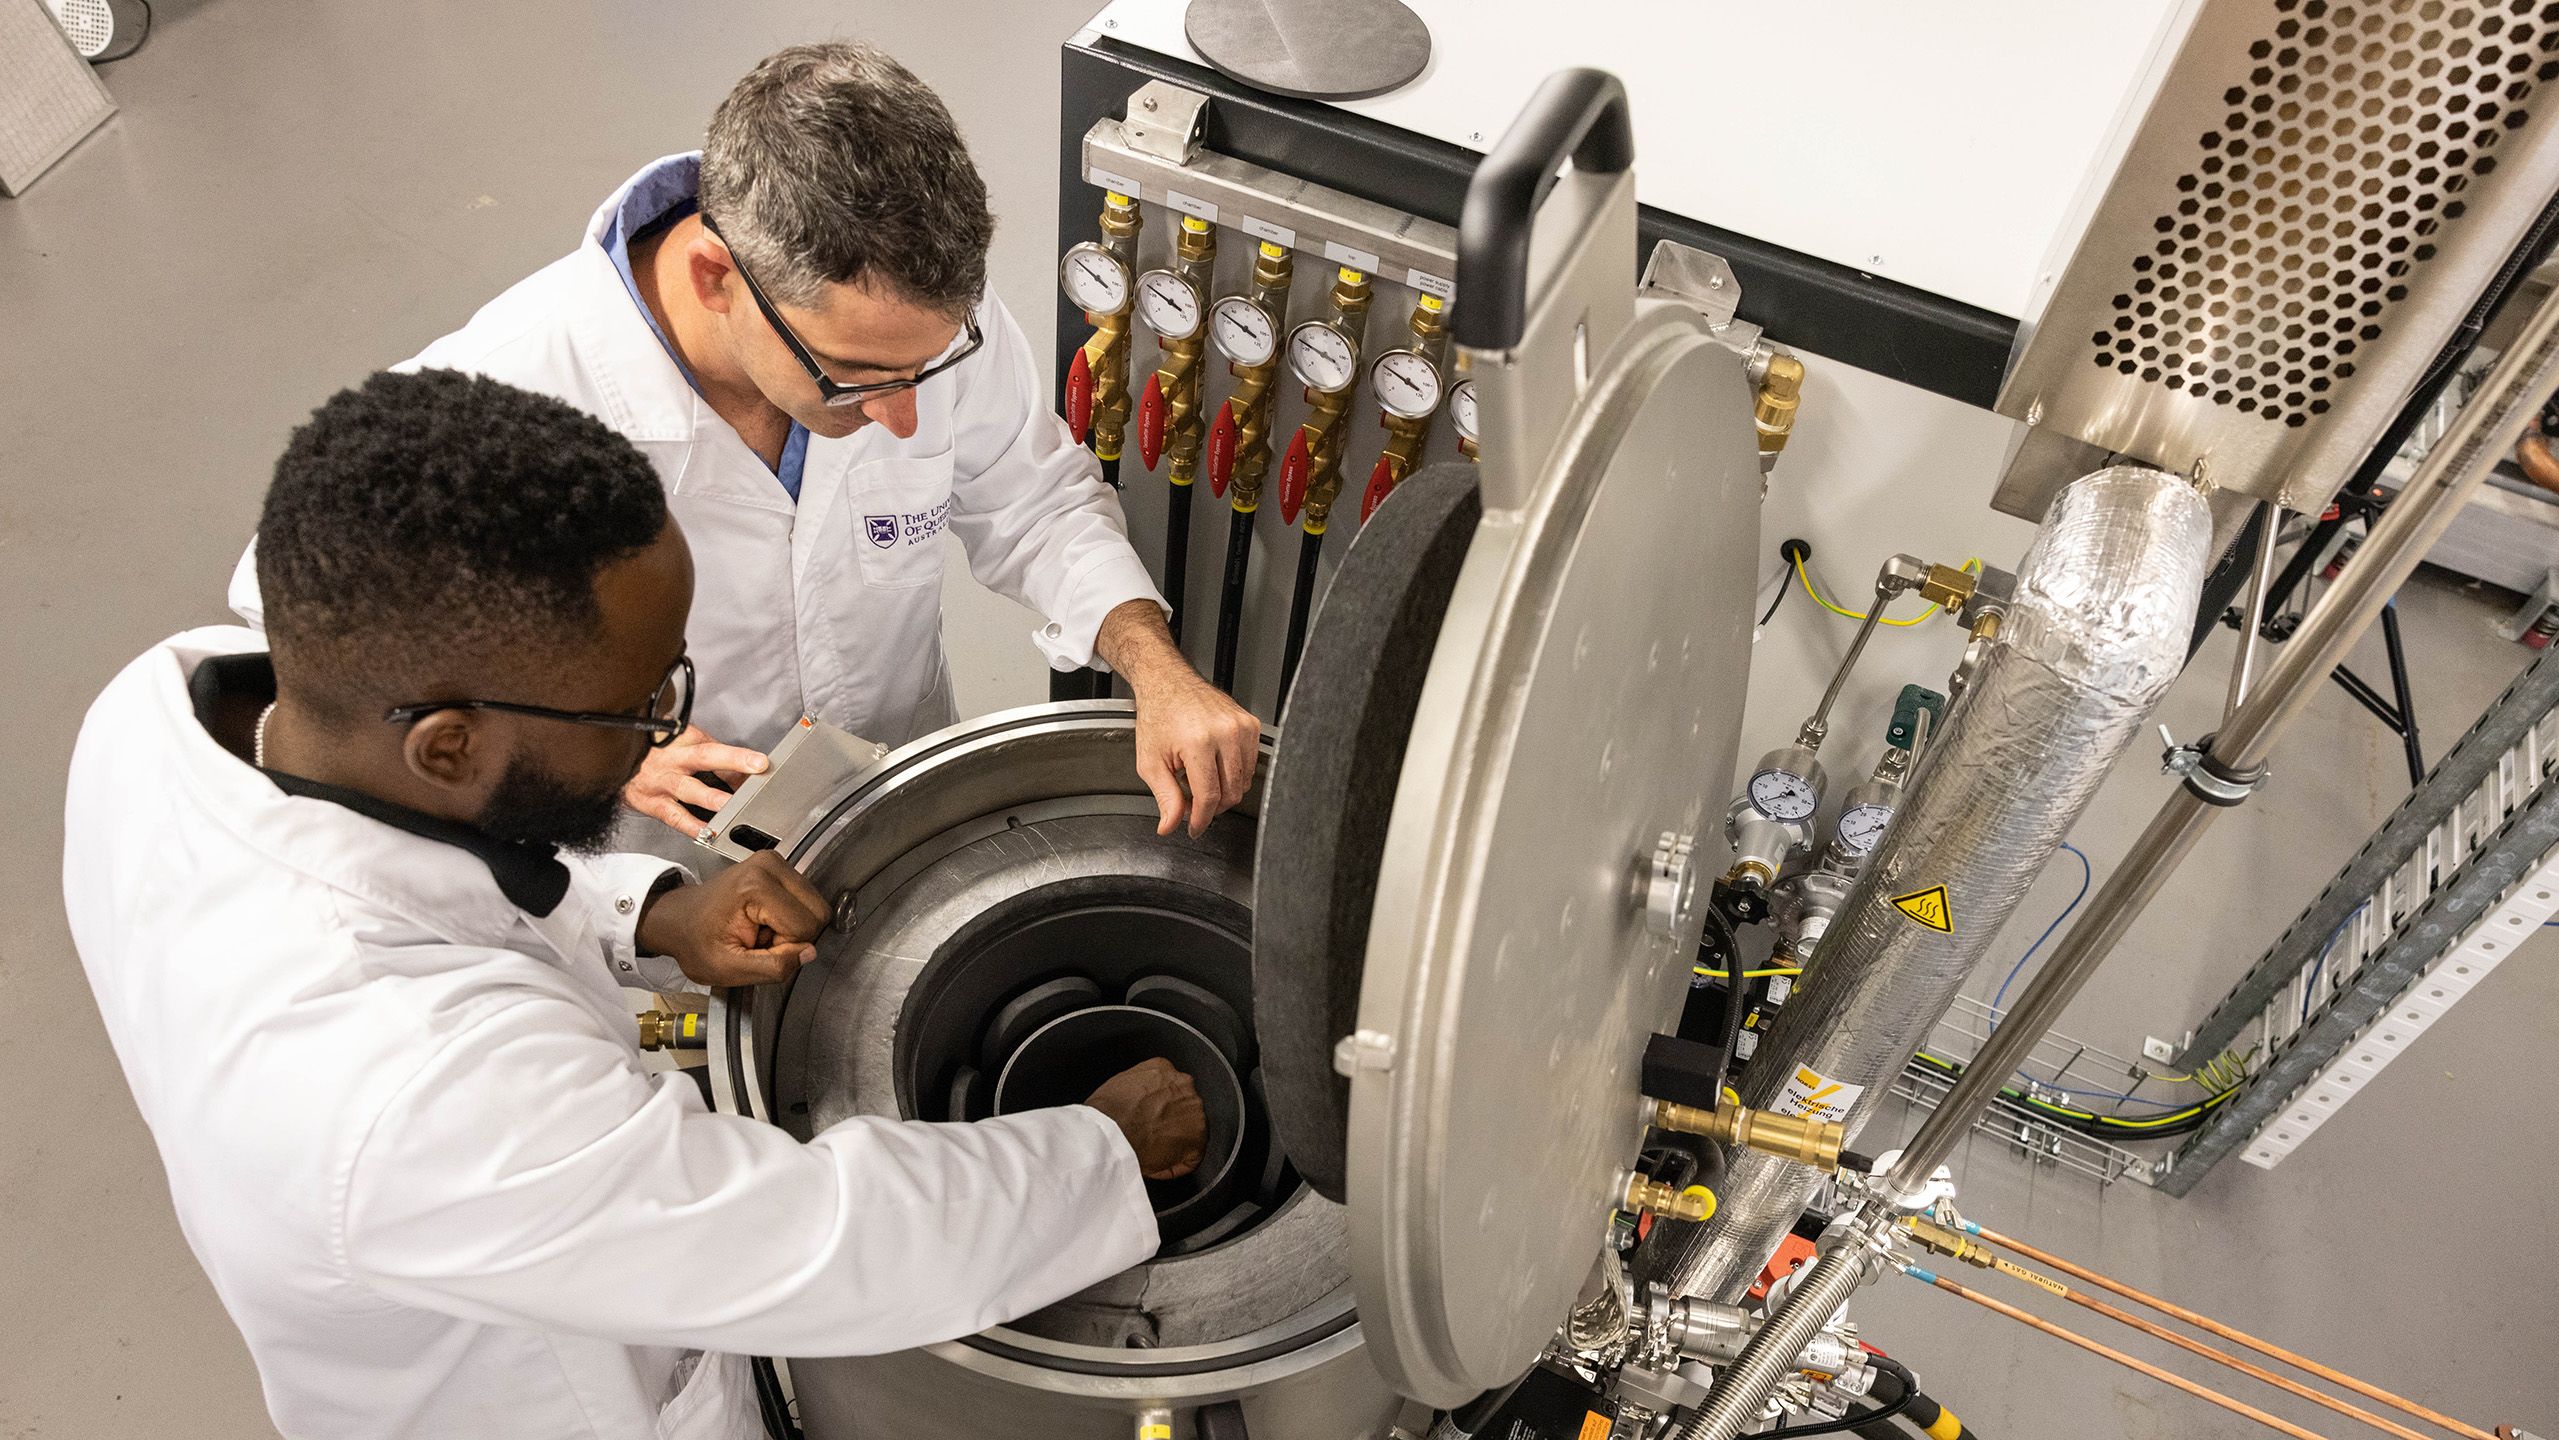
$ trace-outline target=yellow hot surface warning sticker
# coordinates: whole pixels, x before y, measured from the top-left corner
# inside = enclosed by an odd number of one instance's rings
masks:
[[[1941,933],[1951,934],[1953,930],[1950,903],[1946,887],[1941,884],[1892,898],[1890,903],[1902,913],[1917,923]]]
[[[1866,1088],[1832,1080],[1807,1066],[1798,1066],[1788,1078],[1770,1109],[1781,1114],[1805,1117],[1827,1122],[1843,1122]]]

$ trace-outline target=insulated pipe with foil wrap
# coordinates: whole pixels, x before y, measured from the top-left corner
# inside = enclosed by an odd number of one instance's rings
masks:
[[[1895,1076],[1922,1044],[2180,670],[2214,530],[2206,500],[2188,480],[2143,466],[2118,465],[2087,475],[2061,491],[2019,569],[2015,596],[1972,677],[1932,743],[1891,826],[1744,1075],[1740,1101],[1751,1107],[1844,1120],[1852,1138]],[[1676,1293],[1733,1302],[1748,1289],[1822,1177],[1801,1164],[1741,1149],[1731,1153],[1711,1226],[1678,1226],[1655,1238],[1650,1277]]]

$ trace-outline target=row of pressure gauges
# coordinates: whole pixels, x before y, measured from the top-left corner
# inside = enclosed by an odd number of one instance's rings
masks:
[[[1086,241],[1068,249],[1061,266],[1061,282],[1069,300],[1090,314],[1117,314],[1129,306],[1133,287],[1137,315],[1160,337],[1179,341],[1195,335],[1205,317],[1211,342],[1231,362],[1249,366],[1269,363],[1280,337],[1280,321],[1247,294],[1229,295],[1208,306],[1192,281],[1170,269],[1151,270],[1133,279],[1120,257],[1098,242]],[[1286,359],[1293,374],[1309,389],[1330,392],[1352,387],[1359,362],[1355,344],[1337,327],[1320,318],[1304,321],[1287,332]],[[1444,395],[1439,367],[1414,349],[1396,349],[1376,358],[1368,374],[1379,406],[1390,414],[1419,420],[1437,410]],[[1474,382],[1468,379],[1446,394],[1451,422],[1470,448],[1478,435]]]

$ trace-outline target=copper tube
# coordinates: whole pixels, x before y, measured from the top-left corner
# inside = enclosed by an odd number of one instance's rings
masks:
[[[2406,1440],[2435,1440],[2424,1434],[2146,1320],[2140,1318],[2074,1288],[2047,1279],[2001,1259],[1995,1268],[2048,1290],[2077,1305],[2255,1379]]]
[[[2329,1440],[2323,1436],[2059,1326],[1933,1273],[1923,1272],[1935,1286],[2088,1351],[2104,1357],[2168,1385],[2299,1440]]]
[[[2497,1440],[2493,1433],[2457,1420],[2182,1307],[2150,1295],[1989,1229],[1975,1226],[1979,1237],[2065,1274],[2151,1308],[2190,1325],[2293,1366],[2322,1379],[2473,1440]]]

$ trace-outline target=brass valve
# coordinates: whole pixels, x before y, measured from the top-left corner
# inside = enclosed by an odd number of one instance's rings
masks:
[[[1225,438],[1212,437],[1210,467],[1212,485],[1227,494],[1234,509],[1247,514],[1257,510],[1272,458],[1271,424],[1275,409],[1273,383],[1282,362],[1282,337],[1274,333],[1269,359],[1257,365],[1230,363],[1230,372],[1238,381],[1217,424]],[[1263,240],[1256,253],[1250,296],[1277,327],[1285,313],[1293,277],[1293,259],[1289,248]]]
[[[1992,1268],[1996,1258],[1986,1246],[1953,1230],[1917,1216],[1904,1217],[1901,1223],[1913,1242],[1924,1249],[1978,1268]]]
[[[1386,406],[1381,393],[1381,425],[1390,433],[1362,500],[1362,521],[1413,471],[1426,444],[1439,408],[1436,398],[1430,409],[1419,415],[1400,414]],[[1378,362],[1381,368],[1391,363],[1409,363],[1416,358],[1438,372],[1446,346],[1446,301],[1426,293],[1419,296],[1408,325],[1412,338],[1408,357],[1386,357]],[[1386,382],[1382,373],[1375,383],[1382,387]]]
[[[1825,1172],[1838,1170],[1845,1141],[1844,1127],[1838,1123],[1781,1115],[1729,1103],[1713,1111],[1655,1100],[1650,1123],[1658,1128],[1707,1138],[1805,1164]]]
[[[653,1009],[637,1015],[638,1041],[642,1050],[685,1049],[706,1049],[708,1036],[704,1026],[704,1016],[698,1012]]]
[[[1106,462],[1117,462],[1124,448],[1126,426],[1133,408],[1128,381],[1129,332],[1132,306],[1126,304],[1108,316],[1087,312],[1087,319],[1095,328],[1082,349],[1081,361],[1090,375],[1090,443],[1096,457]],[[1143,219],[1132,197],[1108,192],[1100,223],[1104,246],[1120,256],[1124,264],[1133,260]]]
[[[1661,1218],[1692,1223],[1705,1221],[1714,1214],[1718,1203],[1714,1192],[1701,1185],[1693,1185],[1682,1190],[1637,1174],[1629,1177],[1618,1209],[1652,1214]]]
[[[1369,277],[1363,272],[1346,266],[1339,269],[1331,297],[1331,326],[1348,340],[1355,360],[1349,380],[1338,389],[1319,390],[1310,386],[1303,392],[1310,408],[1282,466],[1282,503],[1284,513],[1303,508],[1303,528],[1308,535],[1322,535],[1342,484],[1340,468],[1348,408],[1358,385],[1357,355],[1359,338],[1372,297]]]
[[[1758,391],[1754,411],[1760,453],[1765,461],[1772,461],[1786,447],[1797,413],[1805,370],[1801,360],[1780,350],[1770,357]]]
[[[1161,358],[1150,388],[1160,396],[1160,415],[1154,417],[1164,454],[1170,458],[1169,480],[1176,485],[1188,485],[1196,481],[1207,429],[1201,406],[1201,361],[1209,330],[1205,304],[1217,243],[1214,228],[1199,217],[1184,215],[1177,243],[1175,272],[1185,280],[1200,299],[1201,319],[1188,337],[1161,340]]]

